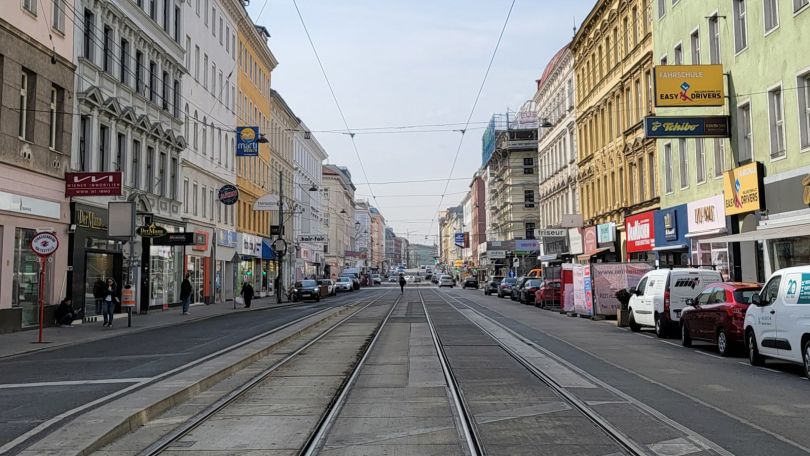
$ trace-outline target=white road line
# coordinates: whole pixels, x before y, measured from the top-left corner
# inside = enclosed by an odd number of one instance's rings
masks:
[[[148,381],[152,379],[151,377],[145,377],[143,378],[120,378],[108,379],[86,380],[65,381],[53,382],[38,382],[28,383],[6,384],[0,384],[0,389],[28,388],[37,387],[62,386],[82,385],[103,384],[134,383],[139,383]]]
[[[681,348],[681,344],[679,344],[674,342],[661,340],[660,342],[666,344],[670,345]]]
[[[692,350],[696,353],[706,356],[713,357],[711,358],[723,359],[723,357],[714,354],[708,353],[698,350]]]

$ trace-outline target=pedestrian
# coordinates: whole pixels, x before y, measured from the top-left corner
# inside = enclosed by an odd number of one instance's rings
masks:
[[[102,304],[104,300],[106,289],[105,281],[100,277],[95,281],[93,288],[93,294],[95,301],[95,315],[99,315],[102,314]]]
[[[254,295],[254,291],[252,286],[248,281],[244,282],[240,293],[243,298],[244,302],[244,308],[250,308],[251,302]]]
[[[72,327],[72,322],[74,319],[74,314],[72,306],[72,302],[71,298],[67,297],[60,302],[54,314],[56,323],[60,326],[67,327]]]
[[[106,282],[103,300],[102,303],[102,313],[104,320],[103,326],[108,327],[112,327],[115,308],[118,300],[117,293],[117,287],[114,280],[112,278],[108,278]]]
[[[180,293],[180,297],[182,304],[182,315],[189,315],[189,310],[190,302],[192,294],[192,286],[190,280],[190,272],[185,272],[184,279],[181,284]]]
[[[401,293],[404,293],[404,288],[406,284],[406,280],[403,274],[400,274],[398,283],[399,283],[401,289]]]

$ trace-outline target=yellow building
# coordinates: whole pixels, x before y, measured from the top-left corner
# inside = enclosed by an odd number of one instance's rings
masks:
[[[621,250],[620,259],[647,260],[653,258],[653,251],[637,251],[628,253],[626,248],[625,217],[658,208],[659,200],[655,141],[644,139],[643,118],[653,112],[652,85],[653,50],[652,43],[652,26],[648,0],[599,0],[576,34],[571,46],[574,57],[574,69],[577,80],[576,98],[579,178],[582,210],[586,226],[614,222],[617,230],[615,245]]]
[[[270,211],[253,211],[253,205],[257,199],[270,192],[271,186],[270,169],[271,155],[269,142],[259,143],[259,155],[255,157],[236,157],[237,185],[241,194],[237,206],[237,224],[238,240],[237,253],[241,255],[243,260],[240,270],[240,281],[251,281],[255,291],[261,294],[271,291],[271,263],[262,261],[262,242],[270,236]],[[254,25],[248,17],[238,22],[238,50],[236,112],[237,124],[241,126],[258,126],[260,134],[269,136],[271,109],[269,99],[271,95],[271,73],[278,63],[268,46],[269,32],[263,27]]]

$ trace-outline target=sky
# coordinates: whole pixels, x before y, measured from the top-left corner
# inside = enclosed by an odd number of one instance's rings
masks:
[[[517,0],[491,70],[463,141],[450,184],[444,192],[462,136],[459,131],[469,116],[512,0],[296,0],[350,129],[355,130],[356,153],[347,134],[326,132],[346,129],[291,0],[253,0],[247,9],[256,23],[266,26],[271,36],[269,44],[280,65],[272,72],[272,85],[310,129],[329,155],[328,162],[348,167],[357,188],[356,199],[366,199],[380,211],[397,234],[417,243],[435,243],[437,230],[436,210],[458,205],[469,188],[472,175],[481,167],[481,135],[492,114],[518,109],[535,94],[535,82],[553,55],[573,37],[575,23],[579,25],[596,1],[592,0]],[[423,132],[400,128],[408,125],[458,124],[447,126],[422,128]],[[410,131],[406,133],[389,134],[365,128],[393,127],[383,131]],[[390,182],[439,179],[439,182],[394,184]]]

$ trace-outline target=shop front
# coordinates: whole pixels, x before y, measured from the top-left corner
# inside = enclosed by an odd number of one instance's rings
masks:
[[[690,246],[686,236],[688,228],[687,205],[683,204],[654,212],[654,227],[655,245],[654,250],[658,257],[658,267],[684,267],[690,265]]]
[[[580,229],[581,237],[582,253],[576,256],[580,263],[585,264],[597,262],[615,261],[615,255],[614,248],[607,241],[600,247],[599,236],[599,231],[598,226],[588,226]],[[603,240],[607,240],[604,233],[603,231]]]
[[[192,285],[192,290],[191,303],[214,303],[214,297],[211,280],[213,269],[215,266],[212,260],[212,251],[211,242],[213,231],[210,227],[201,226],[189,223],[188,230],[194,234],[194,244],[185,248],[185,272],[189,274],[189,279]]]
[[[123,267],[123,256],[124,242],[108,237],[108,216],[107,209],[78,203],[71,203],[71,224],[73,228],[70,257],[72,270],[71,277],[71,297],[75,308],[83,308],[87,317],[101,315],[101,302],[100,295],[105,287],[106,279],[113,279],[119,287],[124,286]]]
[[[245,233],[237,233],[237,241],[238,245],[237,252],[240,256],[241,260],[239,263],[237,272],[238,276],[238,290],[246,283],[249,283],[253,288],[256,295],[260,295],[262,288],[262,238],[257,236]]]
[[[731,266],[728,242],[717,241],[717,237],[727,234],[728,231],[724,200],[722,193],[711,197],[687,203],[687,220],[688,232],[686,236],[691,245],[691,265],[701,267],[712,267],[721,272],[724,280],[731,280]]]
[[[224,229],[217,229],[216,259],[215,266],[214,284],[215,302],[223,302],[234,297],[234,285],[233,281],[234,273],[234,264],[232,261],[234,257],[238,243],[236,231]]]
[[[272,241],[266,238],[262,238],[262,255],[261,253],[262,265],[261,288],[260,295],[263,296],[272,295],[274,291],[275,280],[278,274],[277,261],[277,257],[272,247]]]
[[[625,228],[626,244],[625,249],[627,254],[626,258],[628,262],[644,262],[652,264],[655,262],[655,228],[654,215],[655,211],[649,211],[625,217]]]

